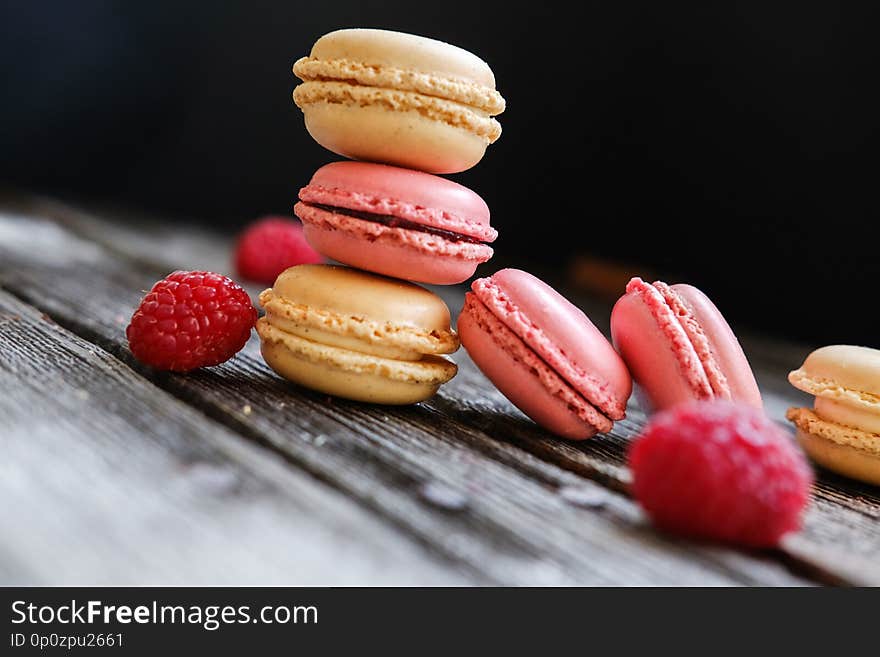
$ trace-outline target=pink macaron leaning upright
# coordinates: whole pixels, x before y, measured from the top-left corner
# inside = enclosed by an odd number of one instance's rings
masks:
[[[662,410],[690,400],[722,399],[738,401],[762,409],[762,399],[751,368],[735,335],[715,305],[697,288],[684,284],[668,285],[662,282],[649,283],[634,277],[627,286],[626,293],[616,304],[612,312],[611,329],[614,343],[653,410]]]
[[[626,366],[605,337],[581,311],[544,282],[521,270],[504,269],[490,277],[474,280],[457,323],[461,342],[477,365],[508,399],[537,423],[555,434],[571,439],[582,439],[610,431],[615,420],[623,419],[632,384]]]
[[[324,255],[345,264],[376,273],[417,282],[442,285],[460,283],[472,276],[477,266],[491,258],[494,250],[487,244],[495,240],[497,233],[490,225],[489,209],[481,197],[462,185],[427,173],[379,164],[360,162],[334,162],[318,169],[309,184],[302,188],[294,211],[303,222],[305,237],[315,249]]]

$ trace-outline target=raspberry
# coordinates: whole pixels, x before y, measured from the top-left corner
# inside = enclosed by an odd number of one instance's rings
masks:
[[[184,372],[225,362],[243,348],[257,319],[257,313],[246,291],[227,277],[216,273],[177,271],[156,283],[143,299],[126,330],[131,350],[136,359],[157,369]]]
[[[243,278],[267,285],[273,284],[278,275],[289,267],[301,264],[321,263],[324,259],[306,242],[301,223],[281,217],[267,217],[253,223],[245,229],[238,239],[235,254],[235,265],[239,275]]]
[[[630,449],[629,462],[634,477],[633,490],[635,497],[658,527],[673,532],[754,547],[774,546],[783,535],[800,527],[800,516],[808,501],[813,474],[804,458],[784,431],[757,409],[724,401],[705,401],[683,404],[656,415]]]

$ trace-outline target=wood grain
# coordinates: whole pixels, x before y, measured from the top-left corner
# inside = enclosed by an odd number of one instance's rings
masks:
[[[252,342],[241,356],[219,368],[185,377],[144,372],[160,385],[253,441],[262,443],[390,520],[448,558],[458,560],[495,581],[518,583],[797,583],[803,581],[788,572],[791,566],[823,581],[870,582],[871,569],[844,567],[877,550],[877,525],[851,504],[848,490],[835,497],[821,485],[800,543],[783,553],[752,554],[669,539],[652,532],[625,494],[628,475],[623,461],[624,448],[645,419],[635,406],[612,434],[580,444],[553,439],[529,422],[489,385],[463,352],[457,355],[462,373],[429,403],[406,409],[377,408],[326,398],[282,383],[263,364]],[[151,257],[131,259],[138,233],[115,230],[116,245],[103,248],[90,239],[79,238],[54,223],[31,218],[45,213],[39,207],[19,208],[19,219],[7,213],[0,222],[0,283],[124,359],[128,357],[121,331],[141,293],[161,271],[187,265]],[[70,229],[95,236],[103,223],[85,215],[67,216],[59,205],[49,212]],[[64,257],[42,258],[20,248],[15,240],[32,242],[37,234],[41,254],[64,249]],[[462,292],[454,287],[441,290],[453,307],[460,305]],[[879,508],[875,497],[862,502],[870,514]],[[201,256],[219,263],[221,254]],[[215,252],[224,244],[216,239]]]
[[[0,476],[0,583],[5,585],[120,584],[152,585],[246,583],[270,585],[307,584],[465,583],[486,580],[429,556],[410,540],[336,492],[293,469],[275,455],[243,441],[222,426],[148,382],[104,350],[69,333],[35,309],[0,291]]]

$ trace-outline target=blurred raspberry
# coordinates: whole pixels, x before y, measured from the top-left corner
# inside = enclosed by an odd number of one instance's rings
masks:
[[[657,526],[668,531],[756,547],[774,546],[783,535],[800,527],[800,517],[808,501],[812,472],[803,456],[784,431],[756,409],[721,401],[687,403],[656,415],[630,449],[629,461],[634,477],[633,494]]]
[[[279,274],[289,267],[301,264],[321,263],[324,259],[306,242],[301,224],[296,221],[281,217],[267,217],[253,223],[242,232],[238,239],[235,252],[235,265],[240,277],[266,285],[272,285]]]
[[[132,317],[126,332],[132,354],[140,361],[157,369],[184,372],[225,362],[243,348],[257,319],[257,313],[247,292],[227,277],[216,273],[177,271],[156,283],[144,298]]]

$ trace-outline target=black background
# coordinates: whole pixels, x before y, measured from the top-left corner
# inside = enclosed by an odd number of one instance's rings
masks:
[[[659,271],[672,282],[686,280],[704,289],[733,321],[756,330],[805,341],[854,342],[880,347],[873,318],[880,269],[877,194],[877,18],[844,3],[710,3],[684,8],[656,2],[423,3],[411,2],[58,2],[5,3],[0,10],[0,66],[4,95],[0,109],[0,182],[68,197],[106,201],[236,228],[264,212],[289,213],[297,191],[319,165],[338,158],[312,142],[289,95],[296,82],[289,68],[322,33],[341,27],[385,27],[443,39],[475,52],[490,63],[509,108],[500,118],[505,133],[478,166],[454,177],[486,198],[499,232],[498,253],[522,267],[564,265],[576,254],[597,256]]]

